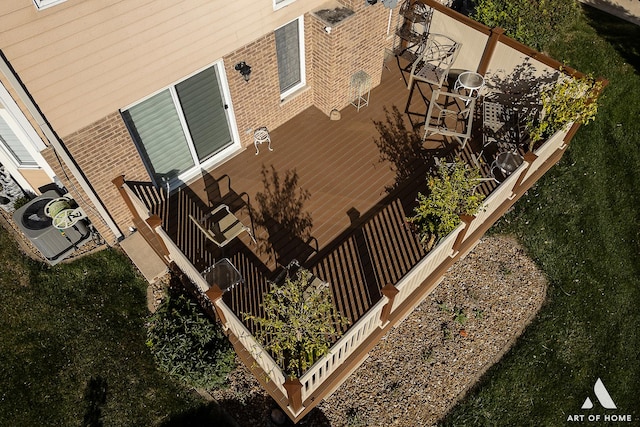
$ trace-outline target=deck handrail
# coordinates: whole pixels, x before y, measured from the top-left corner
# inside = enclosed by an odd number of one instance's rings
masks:
[[[140,199],[134,191],[130,187],[125,181],[122,186],[123,189],[127,194],[131,202],[131,204],[135,210],[137,214],[142,220],[146,220],[151,217],[151,213],[144,203]]]
[[[453,246],[457,236],[466,225],[462,223],[446,236],[423,258],[404,275],[395,285],[399,292],[394,299],[394,308],[396,308],[412,294],[420,285],[446,258],[453,254]]]
[[[156,233],[161,237],[168,249],[170,258],[191,281],[203,293],[209,290],[210,286],[202,275],[174,242],[162,227],[161,225],[155,228]]]
[[[242,322],[235,314],[231,308],[227,306],[221,298],[214,302],[218,308],[223,312],[226,322],[225,327],[229,328],[234,335],[240,342],[273,383],[277,386],[284,395],[287,396],[287,392],[284,385],[286,379],[284,373],[277,363],[265,349],[258,342]]]
[[[550,136],[548,140],[534,151],[534,154],[536,154],[537,158],[527,172],[524,178],[528,179],[531,174],[537,170],[541,164],[545,162],[555,151],[562,148],[565,143],[565,137],[569,130],[570,126],[567,126],[566,129],[561,130]]]
[[[382,297],[382,299],[369,309],[357,322],[353,324],[339,340],[329,349],[328,353],[322,357],[299,378],[302,385],[302,400],[304,401],[346,360],[358,349],[360,344],[370,336],[372,331],[378,329],[381,324],[380,315],[384,306],[388,302],[388,297]]]

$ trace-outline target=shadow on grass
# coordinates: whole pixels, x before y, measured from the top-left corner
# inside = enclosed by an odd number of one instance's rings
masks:
[[[221,427],[238,427],[240,426],[221,406],[214,402],[211,402],[181,413],[172,415],[168,420],[161,424],[161,427],[180,427],[184,426],[197,427],[208,427],[212,426]]]
[[[232,425],[244,426],[287,427],[330,427],[331,425],[329,421],[322,411],[316,407],[309,412],[302,420],[295,424],[288,418],[273,399],[265,394],[261,393],[253,393],[247,397],[240,397],[236,399],[229,399],[218,402],[221,408],[229,414],[234,414],[236,424]]]
[[[634,24],[590,6],[582,4],[583,10],[590,26],[595,29],[599,36],[603,38],[614,47],[625,60],[630,65],[634,68],[637,74],[640,74],[640,45],[637,40],[640,40],[640,26]],[[627,11],[621,8],[625,13]]]
[[[91,377],[86,387],[84,397],[87,404],[87,408],[83,420],[83,426],[90,427],[99,427],[103,426],[102,415],[102,408],[107,399],[107,381],[100,376],[95,377]]]

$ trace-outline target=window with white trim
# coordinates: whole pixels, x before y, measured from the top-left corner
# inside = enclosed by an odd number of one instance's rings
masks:
[[[273,0],[273,6],[274,10],[277,10],[290,4],[294,2],[296,0]]]
[[[279,80],[281,97],[284,98],[305,85],[304,39],[303,18],[300,17],[295,20],[275,30],[276,48]]]
[[[65,2],[67,0],[33,0],[36,7],[40,10]]]
[[[157,183],[178,178],[184,173],[195,168],[234,144],[221,83],[219,67],[214,65],[122,111],[123,117],[135,142],[151,174]]]
[[[16,124],[4,109],[0,109],[0,150],[3,150],[13,161],[17,167],[36,167],[37,163],[33,156],[29,151],[26,145],[27,144],[26,137]]]

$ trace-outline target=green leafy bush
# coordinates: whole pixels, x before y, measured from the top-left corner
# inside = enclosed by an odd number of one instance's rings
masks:
[[[472,17],[490,27],[500,27],[504,29],[506,34],[526,45],[541,51],[545,50],[553,40],[566,32],[565,30],[575,22],[579,15],[579,9],[576,0],[475,0],[475,10]]]
[[[348,320],[337,311],[332,301],[329,287],[323,282],[313,282],[311,273],[303,268],[288,275],[282,284],[272,283],[270,292],[266,294],[263,303],[264,317],[245,314],[245,318],[256,322],[260,327],[256,336],[274,356],[279,365],[283,368],[289,378],[298,378],[321,357],[328,352],[330,344],[339,334],[339,329],[348,324]]]
[[[219,325],[208,318],[197,304],[183,295],[169,297],[149,319],[147,333],[147,345],[151,350],[159,367],[190,386],[208,389],[218,387],[224,383],[227,374],[235,367],[234,352],[228,340],[224,335]]]
[[[541,93],[542,109],[540,117],[527,123],[527,129],[531,137],[531,149],[536,142],[547,138],[572,122],[587,124],[595,119],[598,109],[597,96],[603,87],[602,82],[596,81],[590,77],[576,78],[566,77],[543,89]]]
[[[476,213],[484,199],[484,195],[476,191],[480,176],[479,170],[468,166],[458,158],[454,163],[449,164],[441,163],[437,172],[437,176],[428,177],[429,196],[418,193],[418,205],[414,210],[414,216],[406,219],[415,228],[425,246],[430,249],[437,239],[447,235],[457,227],[460,222],[460,215],[465,214],[472,215]]]

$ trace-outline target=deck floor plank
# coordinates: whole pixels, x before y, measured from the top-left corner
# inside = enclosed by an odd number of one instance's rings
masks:
[[[299,186],[311,193],[303,208],[312,218],[311,236],[317,240],[319,250],[300,262],[316,275],[330,284],[335,306],[353,324],[381,298],[381,288],[402,278],[426,253],[405,221],[412,211],[418,191],[425,191],[428,166],[421,161],[412,163],[415,179],[398,186],[392,163],[382,159],[376,140],[381,138],[374,122],[385,122],[394,105],[403,113],[410,94],[395,63],[384,70],[381,85],[372,90],[369,105],[358,112],[351,105],[342,110],[340,120],[332,121],[315,107],[309,108],[271,132],[273,152],[262,146],[257,156],[252,146],[212,170],[202,172],[202,176],[167,197],[165,189],[158,189],[141,182],[134,189],[152,212],[161,216],[166,231],[200,272],[222,257],[229,257],[244,277],[244,283],[224,294],[224,300],[242,320],[245,313],[260,315],[263,295],[280,270],[271,252],[265,252],[244,233],[222,250],[204,237],[189,219],[189,214],[200,217],[219,203],[227,203],[245,224],[250,226],[259,208],[255,196],[264,190],[262,169],[275,170],[282,180],[288,171],[296,171]],[[473,154],[479,152],[481,139],[472,139],[463,150],[455,140],[445,144],[437,134],[422,145],[431,156],[447,157],[448,161],[458,156],[471,163]],[[411,116],[404,114],[406,127],[421,123],[419,114],[426,114],[427,104],[417,89],[410,100],[409,111],[418,112]],[[267,230],[255,224],[254,233],[260,243],[269,236]],[[497,184],[486,181],[480,188],[489,194]],[[482,162],[482,174],[487,177],[490,167]],[[421,87],[427,97],[431,89]],[[254,324],[246,323],[253,333]]]

